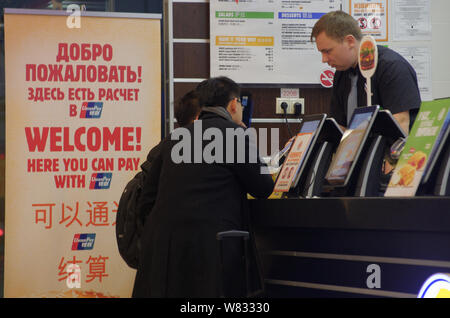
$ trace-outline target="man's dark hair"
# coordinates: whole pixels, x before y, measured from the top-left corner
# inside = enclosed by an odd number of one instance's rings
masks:
[[[213,107],[220,106],[226,108],[228,104],[232,99],[240,96],[240,89],[239,85],[232,80],[226,77],[214,77],[216,78],[211,78],[202,82],[197,86],[196,91],[198,95],[200,106],[204,106]]]
[[[201,110],[197,94],[193,89],[183,96],[175,106],[174,109],[174,116],[181,127],[189,124],[194,121],[199,114]]]

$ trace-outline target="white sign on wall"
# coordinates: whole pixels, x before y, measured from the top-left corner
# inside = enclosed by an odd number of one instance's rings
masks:
[[[210,30],[211,76],[227,76],[240,83],[277,83],[318,84],[323,65],[315,44],[310,41],[310,37],[313,26],[321,16],[330,11],[340,10],[341,0],[284,1],[262,0],[249,0],[245,1],[227,0],[210,0]]]
[[[374,37],[376,41],[388,41],[388,0],[350,0],[349,13],[354,19],[358,21],[361,31],[365,35],[370,35]]]

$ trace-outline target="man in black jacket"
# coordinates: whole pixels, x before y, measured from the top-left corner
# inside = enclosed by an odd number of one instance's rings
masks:
[[[157,198],[148,204],[150,211],[144,227],[140,260],[132,297],[217,297],[223,293],[227,296],[243,296],[245,283],[243,278],[242,253],[240,244],[232,244],[225,249],[224,271],[221,270],[219,250],[216,239],[216,233],[231,230],[246,230],[248,225],[246,219],[247,192],[256,198],[267,198],[273,190],[273,182],[271,176],[260,172],[264,166],[258,156],[255,161],[251,161],[252,141],[245,137],[245,142],[241,144],[235,139],[243,129],[240,125],[242,120],[242,106],[239,99],[240,93],[239,85],[227,78],[221,77],[207,80],[199,84],[197,91],[200,105],[204,107],[198,121],[183,128],[179,128],[172,133],[171,137],[164,140],[161,146],[161,153],[154,160],[143,191],[143,198]],[[215,159],[211,161],[207,154],[211,155]],[[186,147],[180,147],[180,143],[185,143]],[[230,149],[233,153],[230,157]]]

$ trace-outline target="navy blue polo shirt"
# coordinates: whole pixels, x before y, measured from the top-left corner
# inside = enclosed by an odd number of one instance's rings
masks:
[[[410,111],[410,129],[420,107],[421,102],[416,73],[412,66],[398,53],[388,48],[378,45],[378,64],[375,74],[371,77],[372,101],[372,105],[379,105],[384,109],[389,109],[393,115],[404,111]],[[347,116],[347,101],[351,86],[350,74],[358,73],[358,79],[357,86],[358,94],[357,103],[358,107],[367,106],[367,97],[365,88],[366,80],[359,71],[358,65],[355,69],[351,69],[344,71],[336,71],[334,79],[331,103],[331,110],[329,116],[334,118],[340,125],[347,126],[346,120]]]

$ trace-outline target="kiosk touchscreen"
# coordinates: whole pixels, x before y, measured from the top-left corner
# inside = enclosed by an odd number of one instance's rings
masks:
[[[375,197],[383,195],[387,186],[387,182],[382,174],[383,162],[385,158],[386,152],[391,150],[391,145],[405,140],[406,135],[389,110],[379,110],[375,118],[365,147],[361,156],[361,164],[358,170],[358,175],[354,177],[357,179],[355,191],[351,194],[358,197],[376,196]]]
[[[304,173],[308,162],[311,156],[312,151],[316,143],[323,125],[326,119],[326,114],[315,115],[305,116],[303,119],[302,125],[300,129],[300,133],[309,133],[313,134],[307,150],[303,157],[302,161],[298,170],[291,185],[291,189],[292,188],[296,187],[298,183],[300,178]]]
[[[288,192],[293,187],[295,187],[304,168],[305,163],[308,159],[312,148],[317,139],[318,132],[321,128],[326,118],[326,114],[306,116],[303,119],[299,133],[294,138],[288,154],[279,174],[276,181],[274,191],[279,192]]]
[[[309,158],[303,165],[303,171],[300,176],[296,186],[292,188],[289,194],[291,196],[297,197],[299,196],[309,198],[321,196],[324,182],[324,178],[327,171],[333,155],[338,146],[343,134],[341,129],[334,118],[326,118],[321,128],[317,132],[317,139],[311,148]]]
[[[331,163],[325,178],[329,184],[335,187],[345,187],[348,183],[368,136],[379,109],[379,106],[369,106],[355,109],[348,128],[344,133],[335,155]]]
[[[283,149],[278,152],[278,153],[271,157],[269,161],[269,165],[272,167],[281,168],[281,167],[285,160],[290,148],[291,148],[293,141],[293,139],[290,139]],[[274,172],[279,172],[277,171],[276,171]]]

